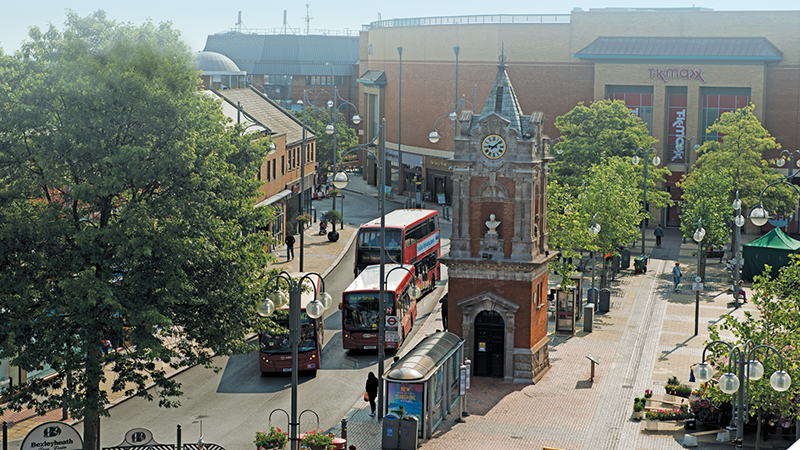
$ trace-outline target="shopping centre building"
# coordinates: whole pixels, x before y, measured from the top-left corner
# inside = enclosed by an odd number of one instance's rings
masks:
[[[386,118],[386,144],[393,191],[407,195],[419,191],[425,197],[450,203],[453,194],[449,159],[453,157],[455,123],[446,117],[454,110],[460,119],[482,110],[497,72],[498,59],[502,52],[522,111],[542,111],[545,117],[544,132],[553,140],[560,135],[553,121],[579,104],[605,99],[620,99],[645,122],[659,142],[655,149],[672,174],[663,186],[677,202],[682,195],[675,183],[697,159],[693,146],[718,137],[705,131],[722,113],[753,103],[758,118],[784,150],[797,150],[800,98],[800,11],[715,11],[704,8],[608,9],[576,10],[568,15],[463,16],[385,20],[365,25],[360,37],[360,92],[359,109],[364,120],[363,133],[366,140],[378,133],[381,119]],[[655,218],[673,227],[679,224],[679,205],[664,211],[651,211]],[[376,183],[377,161],[367,159],[365,177]],[[428,137],[434,127],[441,139],[434,143]],[[777,158],[779,150],[764,155],[766,159]]]

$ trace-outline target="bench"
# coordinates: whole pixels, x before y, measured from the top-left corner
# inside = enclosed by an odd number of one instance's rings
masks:
[[[706,253],[706,259],[708,259],[719,258],[719,262],[722,263],[722,259],[724,258],[725,253],[726,253],[724,249],[720,249],[716,250],[712,249],[708,249]]]

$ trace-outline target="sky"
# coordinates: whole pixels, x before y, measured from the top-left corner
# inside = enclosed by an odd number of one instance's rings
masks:
[[[207,36],[235,28],[241,10],[243,31],[257,32],[272,29],[280,30],[283,25],[283,12],[286,11],[288,25],[299,34],[305,34],[308,3],[311,17],[309,28],[313,30],[330,30],[335,33],[351,32],[356,34],[364,25],[377,20],[466,15],[519,14],[569,14],[574,7],[583,9],[620,7],[631,8],[703,7],[718,11],[737,10],[800,10],[800,3],[796,0],[707,0],[696,3],[656,0],[574,0],[570,3],[548,0],[504,0],[502,10],[492,10],[493,2],[470,0],[414,0],[392,1],[343,0],[264,2],[243,2],[240,7],[232,6],[232,2],[204,0],[181,1],[149,0],[126,1],[114,0],[39,0],[35,2],[4,0],[0,17],[0,45],[6,53],[13,53],[28,36],[28,26],[38,26],[44,30],[51,23],[62,30],[68,8],[84,17],[99,9],[105,10],[109,19],[141,25],[149,18],[155,23],[170,21],[193,51],[201,51],[205,45]]]

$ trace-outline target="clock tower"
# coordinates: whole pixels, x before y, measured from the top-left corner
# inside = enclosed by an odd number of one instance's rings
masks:
[[[468,111],[462,116],[453,159],[453,227],[449,253],[440,259],[448,267],[449,287],[449,331],[464,337],[466,356],[472,360],[473,375],[499,377],[507,381],[529,383],[538,381],[549,368],[547,325],[547,278],[549,261],[557,255],[547,248],[546,208],[547,164],[552,158],[547,156],[543,131],[544,114],[540,112],[523,115],[506,70],[505,57],[501,55],[496,78],[482,112],[478,115]]]

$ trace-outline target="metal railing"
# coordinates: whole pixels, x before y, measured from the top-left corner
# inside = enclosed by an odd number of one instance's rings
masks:
[[[370,29],[413,26],[449,25],[466,24],[489,24],[512,23],[570,23],[571,14],[551,14],[549,15],[482,15],[460,16],[409,18],[383,20],[372,22],[368,25],[363,25],[362,31],[369,31]]]

